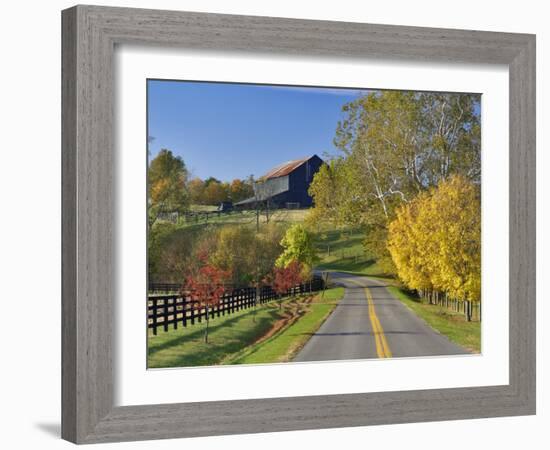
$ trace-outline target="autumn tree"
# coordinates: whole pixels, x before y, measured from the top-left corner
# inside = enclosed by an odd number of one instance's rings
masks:
[[[178,156],[174,156],[170,150],[162,149],[154,159],[150,162],[148,170],[148,181],[149,193],[148,206],[149,226],[153,225],[162,213],[178,212],[182,212],[186,210],[189,204],[189,196],[186,187],[188,172],[182,158]]]
[[[256,249],[256,236],[254,231],[248,226],[225,226],[217,234],[216,246],[214,251],[210,256],[210,260],[213,265],[230,273],[230,279],[233,285],[241,287],[251,285],[254,281],[256,277],[256,269],[253,256]]]
[[[274,267],[272,273],[268,277],[267,281],[271,284],[273,289],[277,294],[278,303],[280,309],[282,306],[282,296],[290,292],[294,293],[293,288],[300,284],[303,280],[303,275],[304,269],[302,264],[297,260],[293,260],[288,263],[288,266]]]
[[[249,256],[252,266],[254,269],[253,285],[258,286],[262,284],[261,281],[272,269],[275,265],[277,260],[283,249],[280,243],[285,233],[284,227],[274,223],[264,225],[259,233],[255,233],[255,238],[253,244],[253,249]]]
[[[331,222],[336,225],[356,224],[360,222],[363,211],[363,205],[358,196],[361,187],[353,181],[358,179],[353,165],[347,163],[344,158],[334,158],[327,163],[322,165],[314,177],[308,191],[314,201],[314,207],[309,211],[307,219],[313,223],[320,219]]]
[[[190,199],[192,204],[205,205],[216,205],[222,202],[227,201],[237,202],[254,196],[253,186],[248,180],[234,179],[231,183],[227,182],[223,182],[213,177],[210,177],[204,180],[197,178],[191,179],[187,184],[187,188],[189,192]]]
[[[200,265],[197,270],[188,272],[184,280],[183,290],[199,308],[199,310],[205,309],[206,324],[204,337],[205,343],[208,343],[208,339],[210,312],[212,308],[220,304],[222,297],[226,290],[225,285],[228,276],[228,272],[215,267],[208,262],[208,255],[204,253],[200,253],[198,257]]]
[[[223,183],[218,180],[214,179],[206,179],[204,185],[205,185],[203,195],[203,204],[210,205],[217,205],[222,202],[229,201],[230,197],[229,191],[230,191],[229,183]]]
[[[254,195],[253,186],[243,180],[239,179],[234,179],[231,183],[229,188],[231,201],[235,203],[249,198]]]
[[[388,233],[388,248],[393,259],[399,277],[406,286],[420,292],[433,290],[433,275],[428,268],[426,254],[435,252],[430,247],[430,234],[425,226],[430,224],[420,221],[420,210],[425,218],[430,204],[429,193],[421,194],[408,204],[398,210],[396,218],[390,223]]]
[[[432,271],[437,274],[434,284],[437,289],[447,292],[453,298],[478,302],[481,297],[481,223],[480,186],[467,181],[464,177],[455,176],[440,184],[433,194],[432,199],[431,217],[426,217],[426,221],[432,220],[433,216],[438,216],[437,227],[432,226],[430,241],[438,252],[438,256],[432,260]]]
[[[481,294],[481,226],[480,193],[479,185],[467,180],[464,176],[456,175],[440,182],[437,187],[417,197],[397,210],[396,219],[389,224],[388,248],[397,268],[399,278],[410,288],[421,292],[434,290],[445,293],[454,299],[479,302]]]
[[[297,260],[293,260],[285,268],[286,273],[285,275],[289,282],[291,286],[293,296],[295,293],[294,287],[295,288],[305,280],[305,274],[307,274],[307,270],[305,270],[304,264]]]
[[[286,231],[285,235],[281,241],[281,246],[283,247],[283,251],[276,261],[276,266],[284,268],[296,262],[300,263],[304,276],[309,275],[314,264],[317,260],[316,252],[311,233],[301,224],[294,224]]]
[[[448,93],[425,93],[401,91],[374,91],[343,106],[344,117],[338,124],[334,142],[341,154],[329,168],[317,173],[310,188],[319,217],[328,212],[327,217],[344,224],[353,226],[362,225],[366,231],[365,247],[378,261],[387,263],[390,268],[393,264],[387,249],[388,224],[393,220],[399,207],[453,175],[460,175],[476,184],[480,180],[480,134],[479,95]]]
[[[194,248],[200,234],[201,230],[193,227],[181,227],[169,222],[159,222],[149,231],[147,240],[148,250],[147,256],[148,268],[148,273],[150,281],[164,283],[177,283],[181,281],[181,274],[189,267],[194,264],[195,259]]]
[[[189,181],[188,185],[188,189],[191,203],[194,204],[204,204],[204,195],[205,185],[204,181],[199,178],[194,178]]]

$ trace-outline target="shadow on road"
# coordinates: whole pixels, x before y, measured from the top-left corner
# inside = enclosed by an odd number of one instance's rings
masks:
[[[327,336],[373,336],[377,333],[369,332],[361,332],[357,331],[355,332],[345,332],[323,333],[302,333],[301,335],[313,336],[317,336],[322,337]],[[384,335],[420,335],[425,333],[420,332],[402,331],[388,331],[384,330]]]

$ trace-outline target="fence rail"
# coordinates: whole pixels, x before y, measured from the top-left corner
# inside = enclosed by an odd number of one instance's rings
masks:
[[[434,291],[430,292],[426,292],[418,291],[418,295],[422,301],[432,305],[436,305],[454,312],[463,314],[466,318],[467,321],[482,321],[482,311],[480,302],[474,302],[466,300],[458,300],[449,298],[447,295]]]
[[[184,327],[201,323],[205,318],[213,319],[240,311],[279,298],[278,294],[269,286],[264,286],[258,289],[251,287],[233,289],[223,295],[219,303],[212,306],[205,306],[181,293],[155,295],[150,291],[147,302],[148,328],[152,329],[156,336],[158,327],[167,332],[171,325],[175,330],[180,325]],[[303,283],[288,290],[285,295],[294,295],[318,291],[324,289],[324,280],[316,275],[310,282]],[[179,286],[168,283],[159,284],[161,288]]]
[[[149,293],[176,293],[180,291],[182,286],[181,284],[175,283],[149,283],[148,290]]]

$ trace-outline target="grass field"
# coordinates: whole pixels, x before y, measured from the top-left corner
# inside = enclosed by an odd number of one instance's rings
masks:
[[[317,253],[320,259],[316,267],[317,269],[331,271],[339,271],[359,275],[365,275],[376,278],[387,278],[388,276],[380,269],[375,260],[366,255],[362,243],[365,236],[363,231],[359,229],[335,229],[316,233],[316,242]]]
[[[308,333],[313,333],[336,304],[335,299],[343,294],[343,288],[326,290],[326,297],[322,300],[320,295],[283,299],[280,309],[277,302],[271,302],[253,309],[244,310],[227,316],[213,319],[210,323],[209,343],[204,343],[205,320],[200,324],[166,332],[160,332],[155,337],[151,332],[148,337],[148,368],[159,368],[195,366],[246,363],[251,361],[244,359],[237,361],[237,357],[248,358],[247,350],[253,350],[257,345],[263,347],[264,341],[282,335],[283,337],[265,352],[260,353],[265,357],[259,362],[274,362],[284,360],[284,355],[292,355],[292,349],[298,350],[309,337]],[[286,329],[301,324],[292,334],[285,334]]]
[[[224,225],[244,225],[249,224],[255,226],[257,219],[257,213],[253,210],[247,210],[239,211],[235,210],[228,212],[216,214],[216,208],[211,206],[197,205],[192,205],[191,210],[197,212],[209,212],[208,216],[205,214],[198,215],[195,219],[190,219],[186,221],[182,219],[178,224],[180,227],[197,226],[201,226],[209,224]],[[269,217],[269,222],[293,224],[291,223],[303,222],[306,215],[309,209],[280,209],[270,212]],[[260,211],[259,220],[260,225],[267,223],[268,218],[264,211]]]
[[[217,211],[218,207],[217,205],[202,205],[194,204],[189,206],[190,211],[197,212],[212,212]]]
[[[423,304],[419,299],[400,288],[395,286],[389,286],[388,290],[393,294],[418,316],[434,329],[444,335],[457,344],[473,352],[478,353],[481,351],[481,322],[468,322],[463,314],[454,312],[442,307],[435,305]]]

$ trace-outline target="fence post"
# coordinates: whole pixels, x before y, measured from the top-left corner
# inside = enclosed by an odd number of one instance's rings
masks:
[[[182,324],[185,328],[187,325],[187,304],[186,299],[184,294],[182,297],[182,311],[183,313]]]
[[[174,329],[177,330],[177,325],[178,327],[177,320],[177,297],[176,297],[172,299],[173,309],[173,321]]]
[[[153,334],[156,335],[157,335],[157,309],[158,305],[157,303],[157,299],[153,298],[152,300],[153,312]]]

